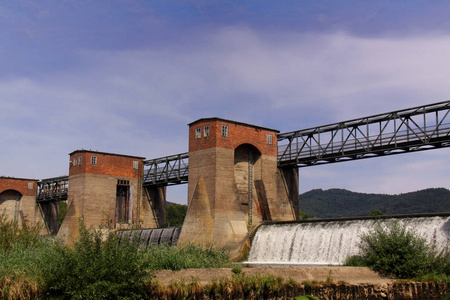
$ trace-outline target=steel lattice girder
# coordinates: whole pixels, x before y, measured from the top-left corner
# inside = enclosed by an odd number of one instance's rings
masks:
[[[188,163],[189,153],[184,153],[148,160],[144,161],[144,185],[147,186],[153,185],[154,186],[161,186],[175,184],[187,183],[188,179]]]
[[[45,179],[42,180],[37,183],[38,191],[37,190],[36,202],[54,201],[58,201],[67,200],[68,187],[69,181],[69,176],[60,176],[62,177],[57,177]]]
[[[436,103],[352,120],[291,132],[278,134],[278,162],[280,166],[296,166],[301,167],[324,163],[329,163],[353,159],[366,158],[375,156],[430,149],[441,147],[450,146],[450,101]]]

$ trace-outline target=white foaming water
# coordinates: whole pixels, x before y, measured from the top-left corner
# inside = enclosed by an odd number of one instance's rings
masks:
[[[342,265],[348,256],[354,255],[359,253],[360,234],[369,232],[377,222],[386,223],[393,219],[383,219],[379,220],[369,219],[361,220],[331,221],[263,225],[258,229],[252,243],[248,262],[254,264],[291,264],[314,265]],[[450,239],[450,216],[436,216],[432,217],[416,217],[397,219],[409,229],[413,229],[430,243],[440,250],[448,246]]]

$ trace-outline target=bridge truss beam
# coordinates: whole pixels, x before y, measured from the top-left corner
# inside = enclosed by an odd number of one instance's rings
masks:
[[[189,152],[183,153],[144,161],[144,186],[165,186],[170,185],[188,183],[188,164]]]
[[[431,149],[450,146],[450,101],[436,103],[352,120],[291,132],[278,134],[278,165],[284,167],[290,167],[294,166],[303,167],[320,164],[392,154]]]
[[[69,177],[67,176],[60,176],[62,177],[57,177],[40,180],[37,184],[38,190],[37,192],[36,201],[37,202],[60,201],[67,200],[68,191]]]

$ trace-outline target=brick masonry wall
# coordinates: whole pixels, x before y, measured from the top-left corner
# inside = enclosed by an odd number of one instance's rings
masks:
[[[277,139],[276,134],[278,131],[257,126],[215,118],[209,119],[202,119],[190,124],[189,133],[189,152],[192,152],[215,147],[229,149],[234,149],[243,144],[250,144],[254,146],[264,155],[277,156]],[[222,125],[228,126],[228,137],[222,137]],[[210,133],[208,137],[204,136],[204,130],[205,126],[209,126]],[[196,129],[201,128],[201,138],[196,139]],[[267,135],[272,135],[272,144],[267,144]]]
[[[70,153],[70,159],[69,176],[74,175],[87,173],[92,174],[97,174],[137,178],[142,176],[143,164],[143,159],[145,158],[131,156],[121,155],[85,150],[78,150]],[[138,161],[138,169],[133,168],[134,161]],[[91,160],[94,155],[96,158],[96,164],[92,164]],[[73,163],[76,158],[76,165]],[[79,162],[81,157],[81,165]]]
[[[4,177],[0,177],[0,193],[1,193],[7,190],[13,190],[17,191],[23,195],[24,196],[36,196],[37,190],[37,181],[39,180],[33,179],[24,179],[20,178]],[[29,189],[28,185],[31,183],[32,185],[32,189]]]
[[[32,224],[36,224],[38,222],[42,222],[42,219],[37,208],[36,202],[37,184],[38,180],[34,179],[13,178],[9,177],[0,177],[0,200],[2,199],[1,194],[6,195],[9,193],[15,193],[11,191],[19,192],[22,196],[21,196],[18,208],[19,210],[19,216]],[[12,219],[15,215],[16,205],[10,201],[4,201],[5,203],[0,203],[0,214],[2,209],[5,209]],[[31,184],[33,188],[29,189],[29,184]]]

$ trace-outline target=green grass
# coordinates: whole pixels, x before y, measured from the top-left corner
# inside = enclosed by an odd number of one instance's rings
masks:
[[[103,236],[101,231],[89,230],[80,221],[80,237],[72,249],[64,245],[60,241],[39,236],[39,227],[23,226],[8,220],[3,214],[0,218],[0,299],[25,299],[46,298],[69,299],[75,298],[86,299],[116,299],[120,298],[135,299],[147,298],[154,293],[152,270],[168,269],[177,270],[184,268],[208,268],[229,266],[230,262],[225,252],[191,246],[176,249],[166,246],[156,246],[145,249],[140,249],[137,243],[118,244],[116,235],[112,233]]]
[[[178,270],[190,268],[216,268],[227,267],[231,265],[231,261],[224,250],[217,250],[210,248],[204,248],[192,245],[188,245],[180,248],[174,248],[164,245],[158,246],[150,246],[141,253],[149,262],[149,268],[155,270]]]

